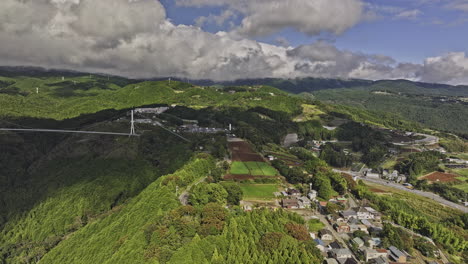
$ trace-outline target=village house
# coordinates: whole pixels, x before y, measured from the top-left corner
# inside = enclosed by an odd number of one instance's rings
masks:
[[[327,217],[326,217],[329,223],[332,224],[336,223],[340,224],[342,223],[346,223],[346,220],[343,218],[338,216],[332,215],[327,215]]]
[[[374,247],[376,247],[380,246],[382,242],[381,239],[382,238],[377,237],[373,237],[370,239],[372,239]],[[372,245],[372,243],[369,244]]]
[[[325,241],[329,241],[333,240],[333,236],[331,231],[327,229],[322,229],[321,231],[320,229],[319,235],[320,239]]]
[[[361,238],[357,237],[356,237],[352,239],[351,242],[351,243],[355,245],[359,248],[363,247],[365,243],[364,242]]]
[[[382,214],[376,210],[371,207],[365,207],[366,210],[372,215],[373,215],[373,220],[381,220],[381,218]]]
[[[386,258],[387,258],[388,254],[387,250],[383,249],[368,249],[368,248],[364,250],[364,255],[366,263],[370,261],[369,260],[374,259],[381,258],[379,257]]]
[[[336,201],[341,204],[346,204],[347,200],[347,199],[343,197],[340,197],[336,198]]]
[[[301,203],[303,207],[301,208],[311,208],[311,204],[312,204],[310,200],[307,197],[304,196],[300,197],[299,196],[298,200],[301,206]]]
[[[350,226],[346,224],[334,224],[334,226],[335,230],[339,233],[349,233],[350,231]]]
[[[378,227],[375,226],[371,227],[368,229],[371,234],[376,235],[377,235],[383,232],[383,228],[382,227]]]
[[[369,236],[365,236],[361,239],[364,241],[365,245],[367,245],[369,248],[373,248],[378,245],[377,244],[375,240]],[[377,238],[379,243],[380,245],[380,240],[381,239]]]
[[[369,228],[370,227],[374,226],[373,225],[369,220],[365,219],[364,219],[360,221],[362,224]]]
[[[313,201],[316,200],[318,193],[316,190],[310,190],[308,194],[308,198]]]
[[[329,258],[327,259],[326,260],[326,264],[340,264],[333,258]]]
[[[352,233],[356,231],[362,231],[368,234],[369,233],[366,226],[361,224],[362,225],[358,224],[352,224],[348,225],[350,226],[350,232]]]
[[[379,258],[371,259],[367,262],[365,263],[374,264],[388,264],[389,262],[387,258],[383,257],[377,257]]]
[[[407,259],[406,254],[405,254],[397,248],[394,246],[390,246],[389,249],[390,252],[389,253],[390,258],[399,263],[406,263]]]
[[[288,194],[291,196],[295,196],[297,197],[301,196],[301,192],[300,191],[296,189],[291,188],[289,189],[288,190]]]
[[[284,198],[286,199],[282,199],[282,206],[283,208],[292,209],[299,209],[299,204],[297,199],[293,198],[294,199],[290,199]]]
[[[344,248],[336,241],[333,242],[328,245],[329,250],[330,249],[337,249]]]
[[[326,207],[328,203],[329,202],[324,201],[320,201],[318,204],[319,206],[319,210],[322,212],[326,212]]]
[[[359,262],[355,259],[352,257],[353,258],[349,258],[343,259],[345,258],[338,259],[339,264],[359,264]]]
[[[325,252],[329,250],[328,249],[325,245],[324,241],[320,239],[314,239],[314,241],[317,245],[316,248],[318,248],[321,252]]]
[[[345,248],[340,248],[342,249],[333,249],[329,252],[331,252],[331,256],[338,260],[339,261],[341,259],[346,259],[351,258],[353,257],[352,253],[349,249]]]
[[[349,221],[351,217],[352,218],[357,218],[357,214],[356,211],[352,210],[348,210],[346,211],[341,211],[340,214],[346,221]]]
[[[353,208],[354,211],[356,211],[357,217],[359,220],[368,219],[366,220],[373,219],[379,219],[381,218],[381,214],[377,211],[374,209],[370,207],[356,207],[358,208]]]
[[[380,178],[380,174],[378,172],[371,170],[373,169],[369,169],[364,171],[364,176],[368,178],[373,178],[378,179]]]
[[[357,217],[359,220],[366,219],[373,219],[373,215],[364,207],[359,207],[357,208],[353,208],[354,211],[355,209],[357,216]]]

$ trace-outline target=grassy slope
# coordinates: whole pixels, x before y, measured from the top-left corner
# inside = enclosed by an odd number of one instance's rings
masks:
[[[278,188],[276,184],[240,184],[240,186],[244,194],[244,198],[247,199],[273,199],[274,197],[273,193],[278,191]]]

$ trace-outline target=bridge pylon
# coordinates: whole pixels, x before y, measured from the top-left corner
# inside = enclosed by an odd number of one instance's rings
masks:
[[[130,134],[128,135],[133,136],[135,136],[136,135],[134,123],[135,123],[134,118],[134,110],[131,110],[131,123]]]

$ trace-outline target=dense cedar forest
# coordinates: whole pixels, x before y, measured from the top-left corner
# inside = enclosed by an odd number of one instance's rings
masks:
[[[431,238],[459,264],[467,257],[468,215],[423,200],[397,193],[393,195],[377,195],[361,181],[356,182],[350,177],[333,171],[332,167],[348,167],[357,162],[377,169],[386,158],[390,147],[388,135],[375,127],[424,132],[424,125],[390,113],[374,112],[357,107],[323,103],[307,96],[291,95],[274,87],[252,84],[202,87],[175,81],[139,81],[69,73],[45,73],[40,71],[27,74],[3,73],[0,82],[0,126],[16,128],[53,128],[129,132],[128,110],[137,107],[168,106],[168,110],[154,118],[166,127],[137,124],[138,137],[118,137],[99,135],[76,135],[0,132],[0,263],[263,263],[323,263],[324,257],[308,233],[323,227],[320,221],[307,221],[300,215],[283,209],[271,210],[264,207],[245,212],[239,203],[245,195],[242,183],[290,184],[304,191],[312,183],[321,202],[339,195],[362,199],[397,224]],[[240,182],[222,180],[229,170],[229,149],[225,133],[201,134],[177,131],[188,119],[204,127],[226,128],[231,125],[236,136],[245,139],[257,153],[280,152],[289,159],[273,161],[269,164],[280,173],[281,177]],[[410,154],[395,165],[401,172],[410,174],[410,181],[421,188],[432,189],[450,200],[460,198],[460,192],[437,184],[430,185],[416,178],[422,174],[438,169],[439,154],[432,152]],[[391,225],[385,225],[380,237],[385,246],[394,245],[409,252],[418,251],[428,256],[435,252],[431,246]],[[349,150],[359,155],[347,155],[343,146],[330,142],[324,145],[317,155],[308,148],[309,141],[337,139],[350,145]],[[301,140],[291,148],[280,147],[287,133],[297,133]],[[466,143],[460,138],[441,133],[445,144],[457,148]],[[330,214],[336,214],[342,207],[330,203],[325,210]],[[382,84],[356,81],[358,85],[369,87]],[[333,131],[323,127],[335,122],[339,123]],[[176,136],[174,131],[183,134],[187,141]],[[445,130],[457,130],[448,124]],[[287,163],[294,159],[295,167]],[[293,92],[306,92],[302,88]],[[291,93],[293,88],[283,89]]]

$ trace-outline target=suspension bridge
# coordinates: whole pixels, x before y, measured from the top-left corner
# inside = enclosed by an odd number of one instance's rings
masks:
[[[29,132],[50,133],[60,133],[83,134],[93,134],[100,135],[123,136],[131,136],[129,137],[136,136],[136,137],[141,136],[136,133],[135,126],[134,112],[132,109],[131,112],[130,129],[129,133],[110,132],[96,131],[77,130],[69,129],[49,129],[27,128],[0,128],[0,131],[21,132]],[[180,138],[185,141],[189,142],[191,141],[165,127],[158,122],[154,122],[163,129]]]

